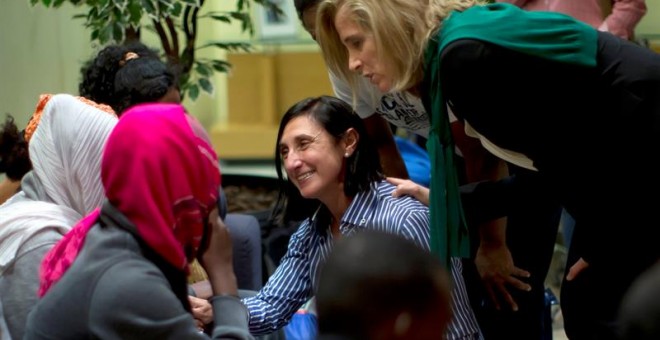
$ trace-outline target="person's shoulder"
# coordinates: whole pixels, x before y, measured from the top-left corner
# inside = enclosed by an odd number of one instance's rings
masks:
[[[136,313],[143,311],[151,312],[152,308],[178,301],[172,292],[169,282],[161,271],[151,262],[143,258],[123,256],[113,264],[109,266],[97,277],[90,304],[91,311],[102,312],[99,314],[107,314],[103,311],[113,313],[134,309]]]
[[[39,247],[46,246],[51,247],[58,242],[64,237],[62,229],[56,226],[52,227],[48,227],[44,228],[31,236],[25,241],[21,247],[21,250],[27,252]]]
[[[449,43],[443,49],[441,53],[441,59],[443,64],[457,65],[463,67],[469,67],[473,63],[477,63],[497,57],[498,58],[507,57],[511,55],[518,55],[520,52],[505,48],[494,43],[484,41],[470,38],[466,38],[462,39],[458,39]]]
[[[63,237],[62,233],[56,228],[47,228],[29,237],[20,247],[16,256],[16,266],[24,266],[25,263],[31,263],[35,262],[40,263],[47,252],[55,246]]]
[[[411,239],[422,246],[428,248],[429,211],[427,207],[416,199],[410,196],[394,197],[391,195],[395,188],[395,186],[387,182],[379,182],[377,188],[378,196],[377,200],[378,204],[372,225],[372,228],[401,235]]]
[[[145,258],[124,254],[112,260],[113,264],[109,265],[99,274],[96,287],[96,291],[106,298],[114,294],[123,294],[127,291],[143,291],[147,292],[161,286],[164,286],[169,289],[169,283],[164,275],[155,264]]]
[[[481,40],[470,38],[461,38],[448,43],[442,50],[442,61],[446,60],[450,56],[452,57],[457,56],[469,57],[473,58],[478,56],[491,46],[495,45]]]
[[[158,338],[188,338],[192,335],[199,335],[194,326],[192,316],[184,308],[166,277],[153,263],[146,259],[134,256],[122,258],[104,271],[96,281],[94,290],[89,301],[88,320],[90,331],[100,337],[117,338],[132,338],[136,332]],[[181,273],[181,280],[185,280],[185,275]]]

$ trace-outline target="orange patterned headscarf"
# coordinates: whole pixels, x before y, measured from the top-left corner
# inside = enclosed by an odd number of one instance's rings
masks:
[[[24,138],[28,144],[37,127],[41,119],[42,114],[45,107],[48,102],[53,96],[53,94],[42,94],[39,96],[39,100],[36,106],[35,110],[30,119],[24,133]],[[112,115],[117,116],[113,109],[109,106],[104,104],[99,104],[86,98],[82,97],[76,97],[77,99],[86,104],[99,109]]]

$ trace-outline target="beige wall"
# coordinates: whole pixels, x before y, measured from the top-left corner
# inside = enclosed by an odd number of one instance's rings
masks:
[[[56,11],[39,7],[31,8],[27,0],[0,0],[0,112],[4,121],[4,113],[10,113],[16,117],[20,126],[25,125],[35,105],[40,93],[49,92],[67,92],[76,93],[80,63],[92,54],[92,49],[89,39],[89,33],[82,29],[82,22],[72,20],[73,11],[69,6]]]

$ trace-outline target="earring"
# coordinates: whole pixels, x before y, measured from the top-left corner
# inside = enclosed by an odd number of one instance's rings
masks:
[[[347,151],[344,156],[346,157],[344,158],[348,158],[350,155]]]

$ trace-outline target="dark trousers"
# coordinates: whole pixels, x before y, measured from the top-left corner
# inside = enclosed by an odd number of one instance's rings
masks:
[[[509,290],[520,308],[517,312],[511,311],[506,302],[500,301],[502,309],[497,311],[485,291],[472,260],[464,260],[464,275],[471,302],[485,339],[509,339],[542,340],[551,330],[546,318],[545,290],[544,282],[551,262],[561,211],[557,198],[549,193],[544,182],[537,173],[511,166],[509,171],[514,175],[509,185],[513,186],[504,196],[508,202],[507,244],[516,266],[530,272],[530,279],[522,279],[532,286],[531,292],[525,292],[514,289]],[[473,214],[477,213],[477,203],[472,202]],[[474,251],[478,248],[478,238],[475,234]],[[475,226],[471,225],[471,230],[474,234],[479,233]],[[501,201],[496,205],[502,205]]]
[[[586,234],[579,221],[576,221],[575,232],[568,255],[566,270],[583,256],[585,247],[594,242],[600,242],[611,245],[608,254],[589,263],[589,267],[580,273],[577,278],[571,281],[563,280],[561,292],[561,305],[566,334],[570,340],[612,340],[619,339],[619,309],[625,295],[633,281],[643,272],[659,259],[657,242],[658,236],[656,220],[651,217],[653,209],[657,209],[655,200],[648,200],[648,203],[631,204],[620,202],[620,206],[604,209],[601,225],[604,233],[615,234],[608,237],[604,234],[602,239],[593,240],[591,234]],[[630,212],[624,216],[619,213],[607,213],[613,211]]]

